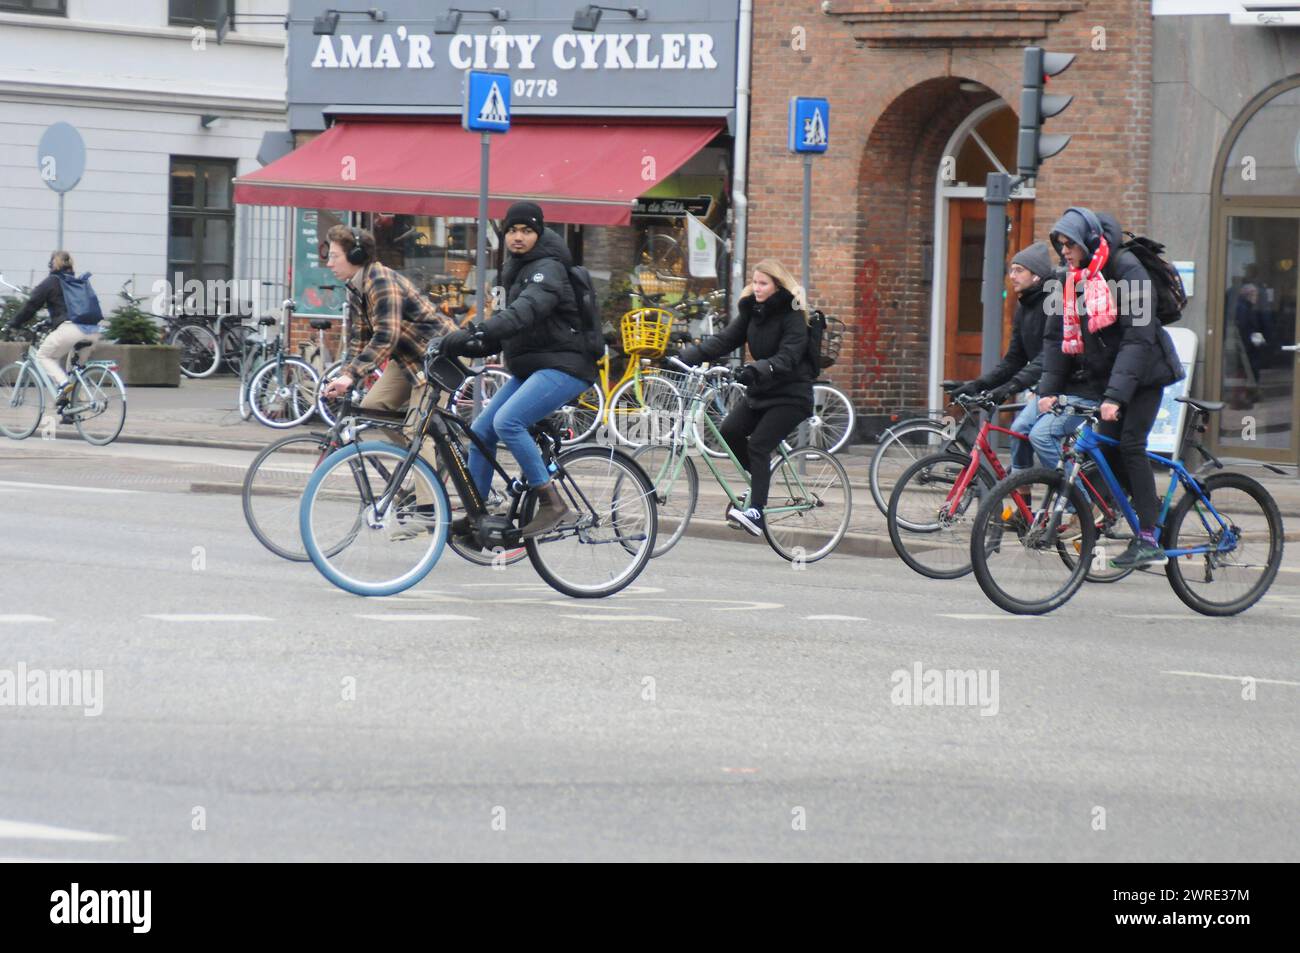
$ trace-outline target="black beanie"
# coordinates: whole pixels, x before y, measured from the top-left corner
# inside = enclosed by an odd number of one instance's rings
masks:
[[[1020,265],[1041,278],[1049,278],[1053,273],[1054,269],[1051,254],[1046,244],[1042,242],[1036,242],[1021,251],[1013,257],[1012,263]]]
[[[512,204],[508,210],[504,222],[503,230],[507,232],[515,225],[522,224],[527,226],[540,236],[544,228],[544,218],[542,209],[537,204],[527,201],[521,201]]]

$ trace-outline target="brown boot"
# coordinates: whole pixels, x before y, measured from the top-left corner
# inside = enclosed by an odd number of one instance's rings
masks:
[[[552,480],[536,490],[540,503],[532,520],[521,529],[521,537],[528,538],[543,534],[553,529],[572,515],[560,491]]]

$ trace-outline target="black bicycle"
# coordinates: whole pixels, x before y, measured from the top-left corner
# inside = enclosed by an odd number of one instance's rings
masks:
[[[657,531],[657,510],[651,483],[637,462],[611,447],[563,447],[560,431],[545,420],[529,430],[573,515],[558,526],[539,536],[524,538],[519,529],[533,519],[540,499],[520,478],[511,478],[457,413],[437,406],[443,392],[454,392],[473,371],[460,361],[442,356],[438,338],[430,344],[424,365],[428,385],[419,407],[415,435],[405,450],[389,442],[361,441],[336,450],[314,469],[299,504],[300,533],[307,555],[322,574],[338,587],[358,595],[380,596],[398,593],[422,581],[443,554],[453,513],[443,479],[418,455],[426,440],[431,441],[472,526],[473,545],[482,550],[506,552],[522,545],[537,572],[550,586],[571,597],[594,598],[612,595],[632,583],[646,566],[653,552]],[[493,513],[469,476],[464,436],[488,458],[507,489],[505,513]],[[405,413],[366,412],[375,419],[405,420]]]

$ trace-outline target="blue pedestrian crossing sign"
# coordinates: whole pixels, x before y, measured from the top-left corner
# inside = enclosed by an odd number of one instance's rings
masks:
[[[823,153],[827,150],[829,134],[829,101],[823,98],[793,97],[790,102],[789,113],[789,133],[788,148],[792,153]]]
[[[471,70],[466,73],[462,123],[463,128],[469,131],[506,133],[510,126],[510,79],[506,73]]]

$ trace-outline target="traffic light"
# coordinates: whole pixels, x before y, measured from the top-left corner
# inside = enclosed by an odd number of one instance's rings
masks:
[[[1024,51],[1023,79],[1017,159],[1018,175],[1025,177],[1036,177],[1041,162],[1061,152],[1070,143],[1071,135],[1042,135],[1043,120],[1060,114],[1071,104],[1073,96],[1046,94],[1044,88],[1047,78],[1058,75],[1070,67],[1075,59],[1074,54],[1048,52],[1039,47],[1027,47]]]

